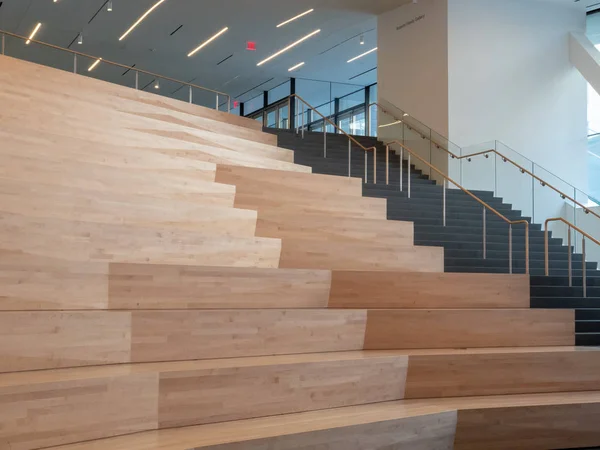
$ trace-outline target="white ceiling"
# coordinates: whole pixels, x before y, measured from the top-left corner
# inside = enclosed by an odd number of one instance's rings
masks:
[[[347,60],[376,46],[376,15],[394,8],[411,0],[194,0],[166,0],[120,43],[118,39],[140,15],[154,4],[157,0],[113,0],[113,12],[106,12],[105,0],[19,0],[4,0],[0,12],[0,29],[27,36],[38,22],[44,23],[36,39],[89,54],[154,72],[229,93],[241,101],[248,100],[260,92],[278,85],[289,77],[288,68],[303,61],[307,64],[294,73],[295,77],[366,85],[375,82],[375,71],[352,78],[377,66],[376,52],[348,65]],[[7,39],[7,54],[53,64],[66,69],[72,68],[72,57],[55,51],[44,51]],[[123,76],[123,70],[101,63],[92,73],[96,77],[133,85],[133,71]],[[279,57],[258,68],[256,63],[315,29],[321,29],[321,33]],[[226,25],[230,30],[189,59],[186,54]],[[315,8],[314,12],[281,28],[276,28],[277,24],[310,8]],[[253,52],[245,50],[245,41],[256,41],[257,51]],[[85,36],[83,46],[73,42],[81,30]],[[175,91],[178,86],[162,83],[161,91]],[[91,61],[79,61],[80,71],[85,72]],[[153,80],[141,76],[140,88]],[[358,44],[360,34],[364,35],[365,45]],[[188,95],[181,89],[182,98]]]

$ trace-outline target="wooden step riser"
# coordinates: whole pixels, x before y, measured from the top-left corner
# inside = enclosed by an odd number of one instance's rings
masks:
[[[84,310],[107,309],[138,310],[151,309],[206,309],[349,308],[369,309],[386,308],[430,309],[441,308],[529,308],[529,278],[523,275],[479,274],[372,272],[353,272],[320,270],[274,269],[143,264],[108,264],[101,262],[71,262],[51,257],[31,256],[3,251],[0,266],[3,295],[0,301],[0,310]]]
[[[572,311],[547,310],[295,310],[252,310],[67,312],[5,312],[0,315],[0,371],[5,372],[132,362],[172,361],[251,356],[356,350],[482,347],[502,347],[574,345],[574,315]]]
[[[369,356],[363,357],[315,355],[314,359],[298,357],[272,357],[206,361],[174,364],[154,364],[134,366],[60,370],[49,372],[30,372],[0,376],[0,408],[5,412],[1,417],[0,439],[24,450],[144,431],[270,416],[419,397],[450,397],[466,395],[487,395],[581,391],[600,388],[600,352],[588,352],[583,359],[577,351],[482,354]],[[566,412],[560,412],[555,405],[531,411],[525,409],[460,411],[458,442],[470,449],[477,443],[482,446],[490,436],[476,431],[478,424],[505,444],[510,447],[497,432],[505,427],[512,432],[503,438],[515,438],[514,422],[495,423],[498,417],[529,417],[545,421],[549,412],[558,411],[563,420]],[[584,410],[597,417],[599,407],[584,405]],[[574,408],[567,408],[568,413],[577,418]],[[25,414],[29,421],[19,420]]]

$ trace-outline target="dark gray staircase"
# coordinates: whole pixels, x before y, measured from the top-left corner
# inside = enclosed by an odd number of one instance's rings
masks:
[[[375,138],[356,136],[356,140],[366,147],[377,146],[377,183],[373,178],[373,155],[369,154],[367,162],[367,179],[363,186],[363,196],[387,198],[388,219],[410,221],[415,223],[415,245],[443,246],[445,250],[445,272],[509,273],[509,225],[490,211],[486,212],[486,259],[483,254],[483,207],[468,195],[458,189],[447,189],[446,227],[442,215],[443,189],[412,164],[410,174],[411,198],[408,198],[407,160],[402,161],[403,175],[402,192],[400,188],[400,157],[392,152],[389,156],[389,184],[386,180],[385,146]],[[544,246],[544,233],[539,224],[530,224],[531,306],[539,308],[576,308],[576,339],[578,345],[600,345],[600,274],[596,263],[586,262],[588,297],[583,299],[582,280],[582,256],[563,244],[562,239],[549,237],[550,277],[545,277]],[[307,132],[303,139],[292,131],[264,129],[277,135],[280,147],[295,150],[295,163],[312,167],[315,173],[348,176],[348,138],[342,135],[327,134],[327,158],[323,158],[323,134]],[[514,225],[512,230],[513,242],[513,273],[525,273],[525,234],[523,225]],[[532,220],[488,191],[471,191],[510,220]],[[364,151],[353,144],[351,152],[351,176],[365,179],[365,164]],[[568,251],[572,251],[573,271],[573,287],[568,286]]]

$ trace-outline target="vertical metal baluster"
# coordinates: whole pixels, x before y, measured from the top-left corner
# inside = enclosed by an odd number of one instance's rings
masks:
[[[193,89],[191,85],[189,87],[189,102],[190,104],[193,103]]]
[[[386,185],[389,185],[389,145],[386,145]]]
[[[487,208],[483,207],[483,258],[484,260],[487,259],[486,242],[486,209]]]
[[[216,108],[214,109],[219,110],[219,94],[216,94]]]
[[[137,70],[135,73],[135,89],[138,90],[139,88],[139,73]]]
[[[545,252],[545,275],[549,277],[549,239],[547,223],[546,223],[544,232]]]
[[[368,156],[366,151],[364,151],[364,169],[365,167],[364,182],[367,183],[368,181],[368,176],[367,172],[368,166]]]
[[[571,244],[572,246],[571,239],[571,227],[569,224],[568,229],[568,269],[569,287],[572,287],[572,253]]]
[[[411,196],[411,178],[410,174],[411,160],[411,155],[409,152],[408,159],[408,163],[407,174],[408,180],[407,178],[408,186],[408,197],[410,200]]]
[[[349,138],[348,143],[348,177],[351,177],[351,141]]]
[[[402,193],[403,189],[403,147],[401,147],[400,152],[400,190]]]
[[[443,181],[443,226],[446,227],[446,199],[447,185],[447,181],[445,178]]]
[[[74,61],[73,65],[74,69],[74,74],[77,74],[77,54],[74,54]]]
[[[512,224],[509,224],[509,274],[513,274],[513,268],[512,239]]]
[[[305,111],[304,102],[302,105],[302,127],[301,131],[302,135],[302,139],[304,139],[304,109]]]
[[[587,284],[586,255],[585,240],[585,236],[582,236],[582,265],[583,273],[582,277],[583,295],[584,298],[587,298]]]
[[[377,148],[375,147],[373,147],[373,154],[374,168],[373,170],[374,174],[373,179],[374,177],[374,184],[378,183],[377,182],[377,172],[376,174],[377,168],[377,163],[376,154]]]
[[[1,54],[4,55],[5,53],[5,34],[2,34],[1,47]]]
[[[228,94],[227,99],[228,97],[227,103],[228,101],[227,108],[227,112],[230,113],[231,111],[231,98]],[[289,109],[288,110],[289,112]]]
[[[326,145],[327,139],[326,124],[325,120],[323,120],[323,125],[324,131],[323,135],[324,137],[324,158],[327,158],[327,143]]]

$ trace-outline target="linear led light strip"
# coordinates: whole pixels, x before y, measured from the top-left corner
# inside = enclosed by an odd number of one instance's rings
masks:
[[[264,60],[258,63],[257,66],[260,66],[265,63],[273,59],[294,47],[298,45],[304,41],[321,32],[320,28],[307,35],[295,42],[291,44],[279,51],[270,56]]]
[[[278,28],[282,27],[289,23],[298,19],[314,11],[314,9],[310,9],[308,10],[277,25],[277,29]]]
[[[119,39],[120,42],[122,40],[136,27],[154,10],[161,4],[166,0],[160,0],[149,9],[131,26]]]
[[[376,47],[372,49],[351,59],[346,62],[349,63],[350,63],[371,53],[377,51],[378,48]]]
[[[199,46],[188,54],[187,56],[190,57],[214,40],[224,33],[228,30],[228,27],[225,27],[217,33],[204,42]]]
[[[102,58],[98,58],[88,69],[88,72],[91,72],[102,60]]]
[[[30,35],[28,39],[25,43],[28,45],[34,37],[39,30],[42,24],[40,23],[38,23]]]
[[[301,67],[306,63],[304,62],[300,62],[302,63],[297,64],[289,69],[287,70],[290,72],[295,70]]]

